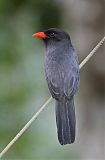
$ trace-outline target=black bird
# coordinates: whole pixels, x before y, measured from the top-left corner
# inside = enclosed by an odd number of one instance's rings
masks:
[[[52,96],[55,100],[56,104],[56,119],[58,134],[58,138],[61,145],[70,144],[74,142],[75,140],[75,127],[76,121],[75,117],[74,96],[79,87],[80,80],[79,69],[78,58],[76,53],[73,47],[71,42],[70,37],[67,33],[60,29],[55,28],[51,28],[47,30],[47,31],[35,33],[33,36],[41,38],[44,40],[46,48],[45,59],[45,71],[47,83]]]

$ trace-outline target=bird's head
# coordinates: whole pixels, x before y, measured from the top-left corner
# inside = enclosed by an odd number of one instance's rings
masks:
[[[35,37],[41,38],[46,42],[44,43],[53,42],[53,43],[56,42],[57,43],[58,42],[66,40],[70,40],[70,38],[68,34],[69,33],[67,33],[60,29],[55,28],[51,28],[47,30],[42,32],[38,32],[32,35]]]

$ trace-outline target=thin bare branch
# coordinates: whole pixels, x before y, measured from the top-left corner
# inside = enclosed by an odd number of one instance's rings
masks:
[[[41,107],[33,116],[28,122],[18,133],[11,141],[2,151],[0,154],[0,158],[2,158],[5,154],[13,145],[22,135],[30,126],[37,118],[39,115],[47,106],[51,101],[53,99],[51,96]],[[79,66],[80,69],[84,66],[95,53],[100,47],[104,42],[105,41],[105,37],[104,37],[89,54],[82,62]]]
[[[81,63],[79,66],[80,70],[88,61],[96,52],[104,42],[105,40],[105,35],[101,40],[95,47],[88,55]]]

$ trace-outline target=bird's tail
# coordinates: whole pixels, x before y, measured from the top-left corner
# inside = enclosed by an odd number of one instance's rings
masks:
[[[62,101],[56,101],[56,119],[58,134],[58,138],[61,145],[70,144],[74,142],[75,138],[75,113],[74,102],[74,98],[73,98],[69,100],[65,99],[60,100]]]

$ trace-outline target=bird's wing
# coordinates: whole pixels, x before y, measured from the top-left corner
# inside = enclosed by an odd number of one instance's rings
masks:
[[[80,81],[79,74],[79,69],[75,68],[74,68],[70,69],[70,71],[68,73],[68,75],[67,73],[64,79],[64,93],[68,99],[69,98],[72,97],[76,92],[78,90]]]
[[[63,63],[60,63],[62,64],[55,62],[57,61],[51,61],[51,64],[48,66],[46,66],[46,77],[48,84],[49,89],[53,97],[53,98],[57,99],[61,99],[62,97],[66,96],[68,99],[72,97],[78,89],[79,87],[79,68],[78,63],[75,57],[71,59],[70,58],[70,57],[63,59]]]
[[[62,80],[61,73],[58,66],[58,68],[56,67],[57,68],[53,67],[57,65],[56,64],[52,64],[54,65],[50,68],[51,67],[46,68],[46,78],[50,92],[51,92],[53,98],[58,99],[61,97],[62,90],[62,86],[61,88],[62,84]],[[55,63],[57,62],[52,62]]]

